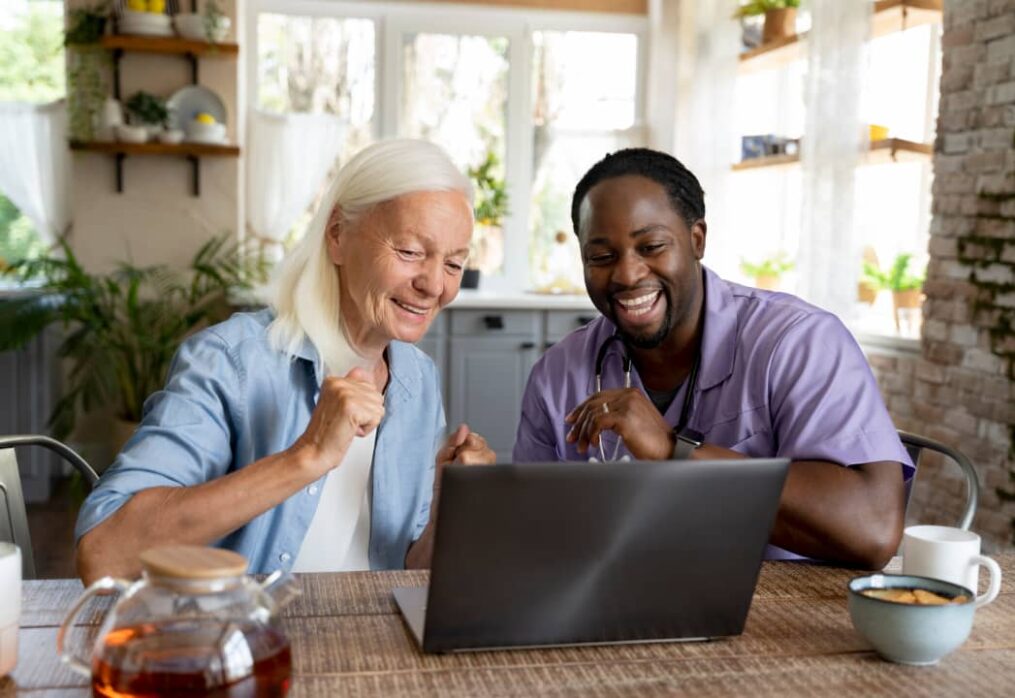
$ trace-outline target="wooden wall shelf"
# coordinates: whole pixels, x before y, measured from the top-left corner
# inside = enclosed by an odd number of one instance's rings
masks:
[[[92,142],[71,141],[70,146],[73,151],[97,153],[114,156],[116,171],[116,191],[121,194],[124,190],[123,163],[127,156],[174,156],[186,158],[191,164],[192,174],[192,196],[200,196],[200,171],[199,162],[201,157],[239,157],[241,151],[237,145],[217,145],[197,143],[164,144],[160,143]]]
[[[174,37],[160,37],[120,34],[102,36],[102,46],[109,50],[120,50],[134,52],[186,55],[190,54],[203,57],[224,57],[237,55],[239,48],[237,43],[211,43]]]
[[[871,38],[875,38],[921,25],[942,22],[943,0],[877,0],[874,4],[872,17]],[[739,59],[739,69],[742,74],[781,67],[805,57],[804,42],[807,36],[807,31],[770,42],[740,54]]]
[[[932,144],[910,141],[902,139],[891,138],[871,142],[869,151],[862,164],[881,164],[929,159],[933,152]],[[734,164],[731,168],[735,171],[753,170],[759,168],[799,165],[799,155],[774,155],[750,159]]]

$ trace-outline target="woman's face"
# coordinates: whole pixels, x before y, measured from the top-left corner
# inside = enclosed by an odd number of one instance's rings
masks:
[[[410,193],[375,206],[351,225],[335,223],[339,217],[333,214],[328,233],[329,256],[339,270],[342,318],[350,340],[360,350],[384,346],[393,339],[414,343],[422,338],[439,310],[457,296],[473,227],[472,210],[465,195],[459,192],[435,191]]]

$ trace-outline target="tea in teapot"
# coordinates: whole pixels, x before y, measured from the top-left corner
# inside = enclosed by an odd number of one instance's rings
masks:
[[[277,572],[261,584],[244,575],[248,562],[236,552],[193,546],[167,546],[146,551],[141,557],[143,579],[133,583],[105,577],[86,590],[62,626],[56,643],[64,658],[72,667],[91,676],[93,695],[121,698],[158,695],[242,697],[287,695],[291,674],[290,644],[278,626],[276,611],[298,592],[291,576]],[[93,648],[89,664],[64,649],[64,638],[75,616],[91,596],[105,590],[118,590],[122,594],[107,616]]]

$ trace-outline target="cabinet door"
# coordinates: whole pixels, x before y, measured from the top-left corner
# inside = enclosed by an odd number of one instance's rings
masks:
[[[587,324],[599,316],[598,310],[593,309],[579,311],[565,310],[549,310],[546,315],[546,334],[543,349],[548,349],[573,331]]]
[[[448,408],[448,391],[447,338],[446,332],[447,318],[447,310],[435,319],[425,336],[415,345],[433,360],[438,370],[441,382],[441,388],[446,416]]]
[[[490,447],[496,452],[498,462],[510,462],[520,411],[522,395],[530,371],[537,357],[536,337],[506,335],[499,337],[453,337],[451,341],[450,366],[450,406],[448,421],[450,430],[464,422],[486,439]]]

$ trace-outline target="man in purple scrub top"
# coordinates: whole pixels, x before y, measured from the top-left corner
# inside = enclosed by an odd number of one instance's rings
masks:
[[[882,567],[898,548],[904,520],[904,484],[915,471],[888,414],[861,349],[838,318],[789,294],[764,291],[725,281],[703,265],[707,233],[703,192],[695,176],[672,156],[645,148],[614,152],[593,166],[577,185],[572,204],[572,221],[580,242],[587,292],[602,316],[558,342],[535,365],[526,388],[514,452],[514,462],[601,459],[715,459],[786,456],[791,462],[766,557],[773,559],[813,558],[873,568]],[[601,391],[596,389],[596,372],[601,373]]]

